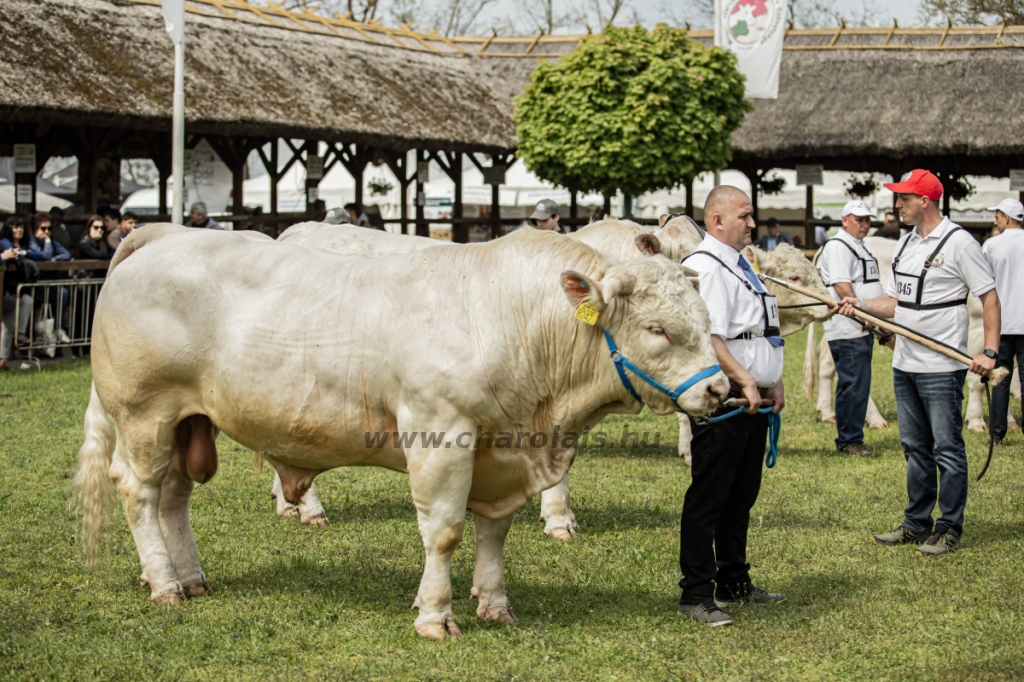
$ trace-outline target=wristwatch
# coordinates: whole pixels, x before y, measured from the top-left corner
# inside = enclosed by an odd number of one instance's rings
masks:
[[[990,349],[985,349],[983,352],[984,355],[991,359],[996,359],[997,357],[997,351]]]

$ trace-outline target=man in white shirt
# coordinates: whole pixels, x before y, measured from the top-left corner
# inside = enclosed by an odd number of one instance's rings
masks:
[[[968,332],[967,294],[972,293],[980,299],[984,308],[985,352],[974,357],[969,367],[901,336],[897,338],[893,361],[893,374],[900,435],[907,462],[908,503],[902,524],[891,532],[873,536],[873,542],[884,546],[922,543],[915,552],[922,556],[937,556],[960,549],[967,494],[967,461],[962,432],[963,384],[968,370],[985,377],[995,366],[1000,330],[1000,308],[992,268],[975,238],[941,214],[938,207],[944,188],[931,172],[917,168],[901,182],[884,185],[897,195],[896,206],[904,223],[915,227],[898,241],[892,266],[893,272],[884,295],[865,301],[848,296],[839,303],[842,314],[852,317],[854,307],[862,307],[878,317],[894,317],[896,322],[966,353]],[[931,515],[937,501],[942,514],[934,524]]]
[[[984,243],[983,252],[993,267],[997,293],[1001,294],[1001,332],[996,367],[1004,367],[1012,372],[1015,356],[1019,367],[1024,366],[1024,232],[1021,228],[1024,221],[1024,205],[1016,199],[1005,199],[998,206],[989,208],[995,212],[995,225],[1002,232]],[[995,444],[1000,444],[1007,432],[1007,412],[1009,401],[1010,381],[1004,381],[991,389],[990,421],[990,436]]]
[[[825,334],[838,374],[835,411],[838,436],[835,441],[837,450],[849,454],[870,457],[875,453],[864,444],[864,422],[870,394],[872,356],[874,336],[855,321],[837,314],[824,323]],[[823,246],[817,258],[817,266],[822,279],[837,301],[847,297],[870,299],[883,295],[884,291],[880,281],[877,261],[862,242],[870,227],[870,218],[874,215],[864,201],[855,200],[847,203],[842,210],[842,229]]]
[[[700,425],[693,422],[692,461],[692,482],[686,493],[681,522],[680,565],[682,573],[679,613],[713,626],[731,625],[732,619],[719,609],[741,603],[768,603],[784,601],[785,595],[769,593],[753,585],[745,557],[750,511],[758,496],[768,433],[769,415],[757,413],[763,397],[774,400],[774,414],[784,408],[783,365],[783,342],[779,333],[777,303],[758,280],[748,261],[739,253],[751,245],[751,232],[755,227],[751,201],[740,189],[721,185],[710,192],[704,207],[706,235],[701,245],[684,262],[699,273],[699,291],[710,313],[712,341],[721,368],[731,382],[731,396],[749,399],[749,410],[722,422]],[[723,407],[715,417],[733,410]]]

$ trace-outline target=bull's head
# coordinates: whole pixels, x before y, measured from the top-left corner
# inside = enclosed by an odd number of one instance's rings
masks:
[[[673,262],[678,263],[697,248],[703,240],[703,233],[694,220],[684,214],[665,214],[660,217],[660,227],[654,234],[659,240],[661,244],[661,253],[667,257]]]
[[[791,282],[825,296],[829,294],[811,261],[799,250],[783,242],[772,251],[765,251],[751,245],[744,249],[743,255],[762,272],[767,275]],[[831,316],[828,306],[820,305],[787,309],[783,306],[810,304],[817,304],[815,300],[768,281],[767,287],[771,293],[777,297],[780,308],[780,328],[783,336],[797,332],[813,322],[823,321]]]
[[[574,271],[566,271],[561,274],[562,285],[574,309],[584,303],[591,303],[599,312],[598,325],[611,333],[621,353],[657,381],[673,389],[707,368],[719,364],[711,343],[709,316],[702,300],[683,269],[660,255],[611,266],[602,280],[594,280]],[[705,414],[717,408],[728,392],[729,384],[723,373],[719,372],[694,384],[678,398],[678,405],[691,414]],[[658,414],[669,414],[677,411],[670,398],[637,377],[630,376],[631,383],[651,410]]]

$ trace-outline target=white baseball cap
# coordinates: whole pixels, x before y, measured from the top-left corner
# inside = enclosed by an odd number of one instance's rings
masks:
[[[841,216],[845,217],[849,215],[853,215],[857,217],[875,217],[875,215],[863,200],[853,200],[846,203],[842,210]]]
[[[1024,206],[1019,200],[1008,198],[1001,201],[997,206],[987,208],[991,211],[1000,211],[1012,219],[1018,222],[1024,222]]]

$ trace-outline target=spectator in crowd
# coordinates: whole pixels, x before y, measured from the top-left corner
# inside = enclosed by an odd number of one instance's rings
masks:
[[[597,222],[605,219],[605,213],[603,207],[597,207],[593,213],[590,218],[591,222]]]
[[[537,203],[535,210],[529,218],[538,229],[559,232],[563,232],[563,228],[559,225],[560,213],[559,215],[560,207],[556,202],[550,199],[545,199]]]
[[[896,214],[892,211],[887,211],[884,217],[883,224],[877,235],[887,239],[898,240],[901,235],[900,223]]]
[[[105,234],[109,234],[113,232],[119,227],[120,223],[121,215],[119,210],[107,204],[99,206],[96,213],[103,217]],[[116,243],[111,247],[116,249]]]
[[[192,205],[189,215],[189,220],[185,222],[185,227],[190,227],[219,230],[223,230],[222,226],[212,218],[208,216],[208,210],[205,202],[197,202]]]
[[[53,206],[49,211],[51,218],[51,239],[58,243],[70,252],[71,250],[71,236],[66,228],[64,224],[64,210],[57,206]]]
[[[312,209],[313,216],[312,219],[316,222],[323,222],[327,216],[327,207],[325,201],[321,199],[318,199],[313,202]]]
[[[349,213],[351,223],[357,226],[368,227],[370,226],[370,222],[369,218],[358,203],[350,203],[343,206]]]
[[[792,246],[794,245],[793,237],[786,232],[782,232],[780,227],[779,222],[776,218],[772,217],[766,221],[767,234],[758,239],[754,245],[764,250],[770,251],[775,249],[780,243],[786,243]]]
[[[42,262],[71,261],[71,255],[66,249],[51,239],[51,216],[47,213],[36,213],[32,219],[34,233],[29,237],[27,258]],[[56,309],[50,312],[55,313],[54,331],[60,343],[71,343],[63,325],[64,313],[68,305],[69,293],[67,288],[61,287],[41,287],[36,289],[35,303],[38,308],[46,305],[52,298],[56,298]],[[39,279],[58,279],[58,273],[48,273]]]
[[[815,242],[816,246],[822,246],[829,237],[830,228],[823,225],[819,225],[815,227]],[[830,221],[831,219],[829,215],[826,214],[821,217],[822,220]]]
[[[118,226],[107,234],[105,240],[110,249],[111,254],[115,251],[118,245],[134,230],[138,223],[138,216],[130,210],[120,216]]]
[[[32,217],[33,233],[28,240],[27,254],[28,258],[38,261],[64,261],[71,260],[71,256],[68,250],[51,238],[52,220],[49,213],[37,213]]]
[[[0,267],[3,273],[2,298],[2,317],[0,317],[0,371],[9,369],[7,361],[16,332],[18,343],[28,345],[27,333],[33,309],[32,295],[22,293],[20,312],[17,308],[17,286],[21,283],[34,281],[38,274],[38,270],[26,257],[25,223],[21,216],[11,216],[0,230]],[[20,313],[15,321],[16,312]]]
[[[86,224],[86,230],[77,246],[78,258],[93,260],[111,260],[115,249],[110,248],[107,241],[104,237],[104,224],[102,216],[97,214],[90,217]],[[92,277],[105,277],[106,270],[95,270],[88,273]],[[125,216],[132,215],[126,212]]]

